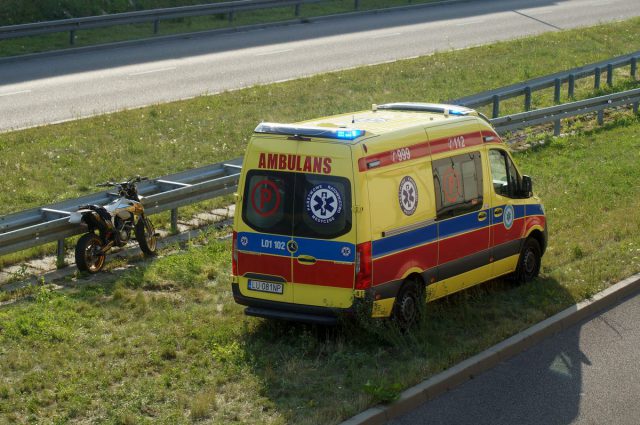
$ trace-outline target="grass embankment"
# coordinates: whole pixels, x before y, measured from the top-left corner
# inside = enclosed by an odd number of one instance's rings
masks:
[[[52,0],[36,6],[33,1],[10,0],[0,3],[0,26],[21,23],[133,11],[227,1],[223,0],[200,1],[196,0],[155,0],[121,1],[117,0],[97,1],[69,0],[62,2]],[[300,16],[296,18],[293,6],[235,13],[231,22],[225,14],[167,20],[160,21],[158,36],[236,27],[247,25],[286,21],[297,18],[301,19],[350,12],[354,12],[354,0],[324,0],[317,3],[302,5],[300,9]],[[76,47],[154,37],[152,22],[145,24],[123,25],[96,29],[76,31],[74,42]],[[0,57],[71,48],[68,31],[60,33],[0,41]],[[369,10],[389,8],[411,4],[430,3],[439,0],[365,0],[360,2],[359,10]]]
[[[550,225],[550,246],[543,262],[543,278],[530,285],[514,286],[497,281],[429,305],[425,322],[412,335],[403,338],[381,322],[365,327],[346,326],[324,332],[315,328],[277,324],[244,317],[229,295],[229,243],[214,240],[178,255],[162,258],[119,275],[101,275],[108,281],[61,292],[40,291],[32,298],[0,309],[0,422],[40,422],[175,423],[204,420],[216,423],[334,423],[427,377],[477,352],[640,269],[639,202],[638,171],[640,122],[630,119],[583,136],[547,140],[547,144],[516,156],[523,171],[533,176],[535,189],[545,202]],[[261,87],[52,126],[0,135],[0,162],[5,178],[0,184],[0,204],[19,209],[92,191],[94,183],[112,176],[115,170],[133,174],[160,175],[240,155],[255,124],[261,120],[290,121],[361,108],[371,103],[404,100],[432,100],[452,98],[638,49],[640,19],[628,22],[544,36]],[[491,78],[468,70],[492,69]]]
[[[161,258],[118,275],[101,275],[106,281],[56,293],[43,288],[32,299],[0,309],[0,422],[38,423],[97,422],[130,424],[147,423],[184,423],[202,421],[217,423],[288,423],[319,424],[336,423],[376,402],[393,398],[401,390],[462,360],[626,276],[640,271],[640,216],[634,212],[640,208],[640,169],[640,121],[628,118],[585,135],[549,139],[545,145],[515,156],[523,171],[533,176],[536,192],[544,199],[550,228],[550,246],[543,260],[542,278],[525,286],[496,281],[428,305],[424,322],[410,334],[403,337],[382,321],[360,327],[348,324],[331,330],[277,323],[242,317],[241,308],[233,303],[229,288],[230,243],[213,239],[209,243],[172,256]]]

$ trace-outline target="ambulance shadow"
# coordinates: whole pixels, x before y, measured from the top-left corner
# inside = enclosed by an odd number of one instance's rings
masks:
[[[520,317],[540,314],[540,305],[551,314],[574,302],[570,294],[554,279],[540,279],[533,283],[518,285],[505,281],[494,281],[429,304],[425,321],[420,327],[404,337],[384,335],[384,325],[377,330],[359,328],[348,322],[333,328],[267,321],[262,321],[247,335],[245,347],[248,357],[261,360],[253,362],[253,370],[264,386],[263,393],[274,395],[270,398],[280,411],[291,411],[291,396],[295,393],[299,401],[298,409],[314,414],[317,404],[314,394],[329,390],[328,376],[334,376],[334,386],[348,392],[352,398],[354,392],[366,397],[365,384],[378,381],[381,376],[389,382],[411,382],[416,378],[392,373],[395,368],[402,369],[402,362],[423,361],[452,366],[481,351],[473,341],[485,341],[487,335],[499,333],[507,321],[518,322]],[[420,409],[409,414],[400,424],[569,424],[576,418],[579,412],[583,365],[590,365],[590,360],[579,350],[581,323],[547,338],[519,354],[482,373],[473,379],[430,401]],[[335,409],[342,409],[347,417],[356,414],[345,407],[337,395]],[[348,377],[336,375],[335,370],[342,370]],[[523,328],[528,328],[530,320],[522,320]],[[535,289],[536,285],[544,285],[544,290]],[[508,330],[505,339],[514,332]]]
[[[410,14],[405,11],[391,11],[384,13],[360,15],[347,15],[329,20],[264,29],[257,31],[241,31],[230,34],[188,34],[172,40],[151,40],[142,45],[132,46],[114,46],[98,51],[83,52],[70,50],[54,57],[32,57],[10,63],[5,63],[0,66],[0,79],[3,84],[11,84],[37,79],[112,68],[158,61],[184,58],[290,42],[337,36],[401,26],[408,26],[421,23],[473,17],[480,18],[485,14],[535,8],[566,2],[566,0],[538,0],[533,7],[529,0],[514,0],[510,1],[474,2],[465,3],[464,8],[448,5],[413,9]],[[293,53],[291,59],[292,63],[305,61],[305,53]],[[445,46],[455,41],[446,39]],[[81,30],[77,36],[82,37]]]

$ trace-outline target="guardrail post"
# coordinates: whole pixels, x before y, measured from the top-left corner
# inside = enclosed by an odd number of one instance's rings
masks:
[[[610,88],[613,84],[613,66],[612,64],[608,64],[607,67],[607,84]]]
[[[58,269],[62,268],[66,266],[65,261],[65,250],[64,243],[65,241],[66,240],[62,239],[57,241],[57,255],[56,266]]]
[[[637,58],[635,57],[634,56],[631,60],[631,69],[630,73],[632,78],[635,79],[636,79],[637,69]]]
[[[597,114],[597,121],[599,125],[603,125],[604,121],[604,110],[599,110]]]
[[[360,4],[359,0],[354,0],[354,9],[357,10],[359,9],[359,4]]]
[[[634,102],[633,105],[633,110],[634,114],[638,114],[638,112],[639,102]]]
[[[558,120],[554,121],[554,136],[558,136],[560,135],[561,125],[559,118]]]
[[[295,8],[295,15],[297,18],[300,14],[300,3],[296,3]]]
[[[595,69],[594,76],[594,89],[599,89],[601,84],[601,71],[600,67],[596,67]]]
[[[493,118],[497,118],[499,115],[500,99],[498,95],[494,95],[493,98],[493,107],[492,116]]]
[[[177,233],[178,231],[178,210],[179,209],[175,208],[171,210],[171,232],[173,233]]]
[[[524,104],[525,111],[529,111],[531,110],[532,96],[532,92],[531,87],[527,86],[524,90],[525,97]]]
[[[74,45],[75,43],[75,30],[70,30],[70,35],[69,39],[70,45]]]
[[[154,34],[158,34],[159,30],[159,22],[160,20],[158,18],[153,21],[153,30]]]
[[[554,101],[555,105],[560,103],[561,93],[561,80],[557,77],[554,81]]]
[[[573,98],[574,97],[575,85],[575,76],[574,74],[570,74],[568,78],[568,96],[569,98]]]

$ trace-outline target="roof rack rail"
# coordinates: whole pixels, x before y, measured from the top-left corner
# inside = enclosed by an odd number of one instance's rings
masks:
[[[393,103],[377,105],[375,109],[420,112],[427,112],[460,116],[464,116],[470,114],[472,110],[465,107],[454,105],[423,103],[400,102],[398,103]]]
[[[260,133],[287,135],[295,137],[305,137],[324,138],[340,140],[353,140],[365,135],[365,131],[360,129],[346,128],[336,128],[318,127],[297,125],[273,123],[261,123],[256,127],[255,132]]]

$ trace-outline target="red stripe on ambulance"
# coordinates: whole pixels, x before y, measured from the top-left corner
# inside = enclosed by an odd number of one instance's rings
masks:
[[[354,282],[354,273],[355,271],[353,263],[345,264],[338,263],[331,261],[326,261],[318,260],[313,266],[301,264],[295,259],[293,261],[293,282],[298,283],[302,282],[305,284],[336,287],[343,288],[353,288]]]
[[[444,152],[457,150],[472,146],[477,146],[482,144],[483,140],[481,132],[480,131],[450,137],[446,137],[418,143],[407,147],[392,150],[364,157],[358,160],[359,171],[366,171],[373,168],[378,168],[409,160],[415,159]]]
[[[433,242],[428,244],[405,250],[373,260],[373,286],[396,280],[402,279],[404,272],[412,268],[417,268],[423,271],[431,268],[437,266],[437,242]]]
[[[280,256],[264,254],[256,254],[239,251],[238,254],[238,274],[241,276],[246,273],[265,274],[265,275],[278,276],[284,278],[287,282],[291,282],[291,257]]]
[[[442,264],[465,257],[489,248],[490,232],[489,227],[485,227],[478,230],[443,239],[439,241],[439,259],[438,263]]]

